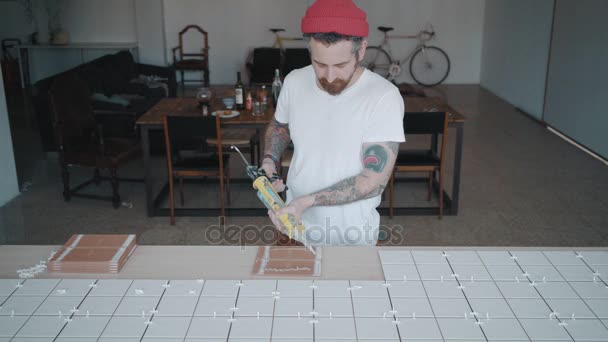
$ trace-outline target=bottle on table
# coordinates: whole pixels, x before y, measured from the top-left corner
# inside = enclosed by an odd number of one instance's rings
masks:
[[[241,110],[245,109],[244,98],[244,88],[243,84],[241,80],[241,73],[237,71],[237,82],[235,86],[235,98],[236,108],[240,110]]]
[[[276,108],[279,96],[282,86],[282,81],[281,81],[279,69],[275,69],[275,74],[272,86],[273,106]]]
[[[266,87],[266,85],[262,85],[258,96],[261,103],[262,111],[263,112],[265,113],[267,108],[267,101],[268,95]]]
[[[251,111],[253,107],[253,101],[252,94],[251,90],[247,90],[245,100],[245,110],[247,111]]]

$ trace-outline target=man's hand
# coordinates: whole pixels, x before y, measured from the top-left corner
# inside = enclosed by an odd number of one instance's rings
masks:
[[[268,213],[271,220],[277,229],[284,234],[289,235],[289,233],[280,220],[280,216],[285,214],[289,215],[293,215],[297,221],[301,221],[302,216],[305,210],[312,206],[314,202],[314,198],[310,196],[303,196],[292,201],[287,205],[276,212],[269,210]]]
[[[273,181],[271,179],[274,174],[277,174],[276,166],[273,160],[269,158],[265,158],[262,163],[261,168],[265,172],[268,179],[272,181],[272,186],[276,192],[281,192],[285,190],[285,185],[282,179],[278,179]]]

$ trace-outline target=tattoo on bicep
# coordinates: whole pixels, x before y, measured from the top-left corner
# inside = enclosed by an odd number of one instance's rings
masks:
[[[371,145],[366,148],[363,154],[363,160],[364,168],[375,172],[380,173],[384,170],[388,160],[388,155],[386,150],[384,146],[377,144]]]
[[[386,144],[387,146],[394,155],[398,155],[400,143],[398,142],[387,142]]]

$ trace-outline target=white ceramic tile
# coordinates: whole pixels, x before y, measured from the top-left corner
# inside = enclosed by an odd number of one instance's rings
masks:
[[[215,318],[209,317],[194,317],[191,322],[190,327],[187,333],[187,338],[198,338],[219,339],[223,339],[223,341],[226,341],[231,323],[228,321],[227,317],[219,317]]]
[[[245,280],[240,288],[239,297],[256,296],[269,297],[273,297],[275,292],[277,291],[277,280]]]
[[[24,324],[15,337],[56,337],[57,335],[66,323],[64,319],[57,316],[31,316],[29,320]]]
[[[55,342],[98,342],[98,338],[96,337],[85,338],[79,337],[76,338],[72,337],[59,337],[52,341]]]
[[[519,319],[524,329],[532,340],[537,340],[566,341],[572,341],[564,328],[558,325],[559,322],[556,320],[552,320],[544,319],[540,320],[536,319]]]
[[[544,298],[579,298],[578,294],[570,287],[569,283],[565,282],[538,282],[536,288]]]
[[[489,341],[501,341],[505,340],[518,341],[529,341],[528,337],[518,321],[515,319],[492,319],[488,320],[482,320],[483,323],[482,327]]]
[[[494,281],[516,281],[516,278],[519,278],[521,280],[526,280],[526,278],[522,276],[522,272],[523,273],[519,267],[515,265],[488,265],[487,269]]]
[[[378,252],[382,265],[395,264],[412,264],[415,263],[409,250],[387,251],[389,250],[379,250]]]
[[[395,324],[393,318],[362,318],[358,317],[354,320],[356,320],[357,333],[359,339],[398,339],[398,324]]]
[[[193,314],[197,303],[197,299],[190,296],[163,296],[159,304],[158,304],[156,316],[184,316],[191,317]]]
[[[0,279],[0,296],[6,296],[6,297],[10,296],[13,292],[17,290],[17,285],[25,281],[22,279]]]
[[[356,317],[382,317],[389,316],[388,312],[392,310],[388,297],[384,298],[380,297],[368,297],[364,298],[353,298],[353,302],[354,312]]]
[[[12,296],[6,300],[0,309],[0,316],[11,315],[11,314],[18,315],[32,315],[36,310],[42,303],[46,298],[42,296]]]
[[[608,331],[604,325],[598,320],[568,320],[566,328],[570,333],[576,341],[608,341]]]
[[[351,281],[350,283],[352,288],[351,293],[353,298],[358,297],[388,297],[387,287],[388,289],[390,282],[378,281]]]
[[[344,280],[319,280],[315,281],[314,296],[317,297],[350,297],[351,295],[348,289],[350,286],[348,281]]]
[[[17,337],[10,340],[12,342],[54,342],[55,339],[51,337],[36,338],[34,337]],[[76,341],[69,341],[72,342],[78,342]]]
[[[179,296],[196,297],[200,296],[204,284],[204,280],[171,280],[169,285],[166,290],[163,296]]]
[[[455,281],[452,270],[446,262],[445,264],[423,264],[417,265],[421,280],[439,280],[443,279],[445,281]]]
[[[119,305],[114,315],[117,316],[142,316],[143,311],[143,315],[147,316],[151,315],[156,308],[160,298],[156,297],[144,296],[146,297],[125,297]]]
[[[144,318],[135,316],[131,316],[123,317],[113,316],[108,324],[102,334],[102,337],[123,338],[138,338],[142,336],[145,330],[146,326],[145,322],[149,320],[150,317],[146,317]]]
[[[236,319],[232,322],[232,326],[230,332],[230,340],[239,339],[247,340],[256,339],[263,339],[270,340],[272,325],[272,318],[268,317],[254,318],[256,317],[241,317]]]
[[[308,280],[278,280],[277,285],[277,290],[281,297],[305,297],[309,298],[312,297],[313,291],[313,285],[312,281]]]
[[[525,272],[530,274],[528,277],[530,280],[538,282],[543,281],[564,281],[564,279],[559,273],[553,266],[522,266]],[[569,266],[563,266],[566,267],[571,267]]]
[[[50,294],[50,293],[60,281],[59,279],[28,279],[14,292],[13,296],[46,296]]]
[[[349,339],[356,340],[355,327],[354,319],[352,317],[348,318],[333,318],[331,319],[322,317],[317,319],[319,321],[315,325],[315,341],[324,340],[331,341]]]
[[[60,337],[71,338],[95,337],[99,337],[103,331],[109,321],[111,317],[107,316],[99,316],[95,317],[91,316],[90,317],[76,316],[78,317],[73,317],[71,321],[67,323],[65,327],[61,332]]]
[[[310,314],[313,310],[313,305],[312,301],[308,298],[284,297],[286,298],[281,297],[281,298],[275,301],[275,309],[274,313],[275,317],[283,316],[298,317],[298,315],[302,317],[305,316],[310,316]]]
[[[473,309],[480,315],[477,316],[485,319],[489,317],[490,319],[497,318],[515,318],[512,311],[509,307],[505,299],[485,299],[469,298],[469,302]]]
[[[406,264],[388,264],[382,266],[384,274],[385,279],[391,281],[396,280],[400,281],[401,280],[420,280],[419,274],[417,270],[416,265]]]
[[[111,296],[120,297],[124,296],[131,285],[133,281],[125,279],[99,279],[91,291],[88,296]]]
[[[0,316],[0,337],[12,337],[23,325],[29,317],[23,316],[12,316],[14,317],[6,316]]]
[[[426,293],[421,281],[411,281],[389,281],[390,285],[388,288],[391,298],[396,297],[426,298]]]
[[[517,318],[544,318],[548,319],[551,311],[547,306],[543,300],[539,299],[506,299]]]
[[[392,306],[397,312],[395,315],[402,318],[407,317],[434,317],[430,304],[427,298],[391,298]]]
[[[608,299],[608,287],[601,282],[570,282],[575,291],[584,299],[588,298],[601,299]]]
[[[566,281],[579,281],[592,282],[594,277],[594,272],[585,265],[581,266],[569,266],[565,265],[555,266]]]
[[[551,265],[550,261],[548,260],[542,252],[538,251],[511,251],[511,254],[516,257],[517,263],[522,266],[527,265]]]
[[[182,338],[164,338],[160,339],[151,337],[153,338],[144,338],[140,341],[143,342],[161,342],[159,341],[166,342],[182,342],[185,340]],[[225,342],[225,339],[221,341]]]
[[[436,317],[449,318],[460,318],[464,319],[465,312],[470,317],[471,310],[466,300],[464,299],[438,298],[433,298],[430,300],[435,315]]]
[[[229,297],[215,297],[201,296],[196,307],[194,315],[197,316],[206,316],[210,317],[215,315],[218,316],[230,316],[234,312],[230,309],[235,307],[236,299]]]
[[[62,279],[52,292],[51,291],[50,296],[78,296],[83,297],[87,295],[92,288],[90,285],[94,283],[96,279]]]
[[[608,265],[608,252],[604,251],[580,251],[580,253],[583,257],[583,260],[590,265]]]
[[[86,315],[88,310],[89,315],[94,316],[102,315],[109,316],[113,315],[115,311],[123,297],[112,297],[108,296],[100,297],[93,297],[87,296],[82,303],[78,308],[78,312],[74,314],[80,316]]]
[[[275,300],[273,297],[243,297],[239,296],[236,307],[239,309],[234,313],[238,317],[246,316],[255,317],[259,316],[266,317],[272,317],[273,315]],[[306,300],[312,302],[312,298],[306,298]]]
[[[311,324],[312,318],[308,317],[307,318],[281,317],[275,317],[273,325],[272,336],[273,342],[275,338],[279,339],[292,338],[305,339],[312,340],[313,336],[313,324]]]
[[[452,265],[455,273],[458,274],[458,279],[462,282],[474,280],[472,281],[491,281],[492,279],[490,275],[486,270],[485,266],[481,265]]]
[[[538,293],[532,285],[531,287],[529,281],[521,282],[497,282],[496,284],[499,288],[505,298],[540,298]]]
[[[34,315],[50,315],[55,316],[60,314],[65,315],[71,315],[83,300],[83,297],[48,297],[40,306],[35,312]]]
[[[464,298],[464,293],[459,287],[458,283],[454,281],[443,281],[445,282],[437,281],[425,281],[423,283],[429,298]]]
[[[463,250],[453,251],[449,250],[445,251],[448,255],[448,261],[452,266],[457,265],[483,265],[481,260],[475,251],[467,251]]]
[[[442,340],[439,328],[435,319],[421,318],[411,319],[413,318],[399,318],[398,324],[396,324],[400,334],[402,341],[420,340],[433,341]]]
[[[585,301],[592,311],[596,314],[598,318],[604,319],[608,319],[608,300],[604,299],[585,299]]]
[[[138,297],[143,296],[161,296],[163,293],[166,287],[162,285],[167,284],[167,280],[134,280],[127,292],[125,296],[134,296]]]
[[[558,317],[565,319],[571,318],[573,314],[576,319],[581,318],[597,318],[594,314],[587,306],[583,300],[579,299],[545,299],[551,308],[555,311],[559,313]]]
[[[353,317],[354,315],[353,307],[352,302],[350,298],[340,297],[321,297],[319,298],[315,298],[314,307],[314,311],[318,313],[317,317],[329,317],[331,314],[331,317]]]
[[[465,294],[466,294],[467,298],[503,298],[502,295],[497,287],[494,282],[488,282],[486,281],[482,282],[476,281],[472,282],[468,281],[461,281],[461,285]]]
[[[558,265],[585,265],[582,258],[577,257],[576,253],[572,251],[546,251],[543,252],[553,265],[557,266]]]
[[[219,296],[236,297],[239,287],[238,285],[241,281],[229,280],[206,280],[204,284],[202,292],[202,296]]]
[[[106,337],[103,337],[99,338],[98,342],[139,342],[141,341],[140,338],[116,338]]]
[[[511,266],[516,265],[515,260],[511,258],[510,254],[505,251],[476,251],[482,261],[486,265],[500,265]]]
[[[442,251],[431,251],[415,250],[411,252],[414,260],[416,264],[420,265],[421,264],[447,264],[447,259],[444,255]]]
[[[148,328],[145,332],[145,338],[162,338],[163,340],[169,338],[184,338],[185,336],[191,321],[191,317],[162,317],[154,316],[151,320],[152,323],[148,325]]]
[[[447,340],[453,339],[471,341],[485,341],[483,334],[479,326],[476,324],[474,319],[454,319],[438,318],[437,320],[444,338]]]

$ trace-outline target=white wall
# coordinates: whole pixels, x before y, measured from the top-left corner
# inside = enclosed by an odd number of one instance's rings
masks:
[[[2,72],[0,69],[0,207],[16,196],[19,192],[14,155],[6,102],[4,87],[2,80]]]
[[[167,65],[166,57],[164,52],[165,48],[164,26],[163,13],[164,9],[162,0],[135,0],[135,14],[137,38],[139,49],[140,62],[147,64],[158,65]]]
[[[481,85],[508,102],[537,118],[542,120],[543,105],[553,10],[553,0],[487,0],[485,7],[485,19],[481,68]]]
[[[226,83],[230,84],[236,82],[236,70],[244,71],[243,65],[249,49],[256,46],[267,46],[273,44],[274,36],[267,29],[271,27],[281,27],[287,29],[285,36],[301,36],[300,23],[310,0],[222,0],[164,0],[165,24],[167,43],[166,53],[170,60],[170,49],[177,45],[179,31],[188,24],[197,24],[209,32],[211,83],[219,84]],[[446,83],[478,83],[481,57],[484,4],[485,0],[461,0],[457,1],[439,0],[355,0],[357,4],[367,12],[370,24],[370,45],[379,44],[381,35],[376,27],[382,25],[396,27],[396,33],[412,34],[421,29],[426,22],[432,22],[437,32],[437,39],[432,43],[443,48],[451,58],[452,70]],[[413,42],[403,41],[396,41],[393,46],[395,54],[399,56],[404,55]],[[411,81],[410,77],[404,73],[397,81]]]

